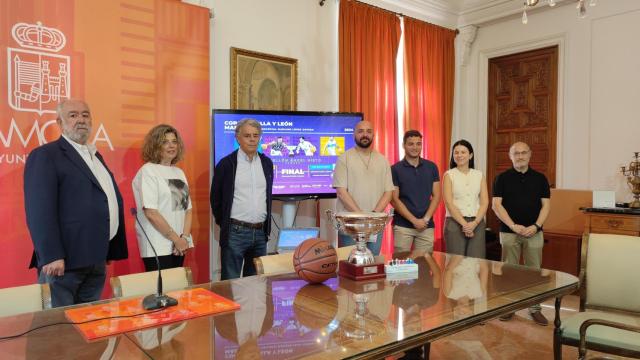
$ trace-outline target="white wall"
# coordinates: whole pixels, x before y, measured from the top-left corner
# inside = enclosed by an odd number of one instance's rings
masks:
[[[633,151],[640,151],[640,123],[633,105],[639,101],[640,68],[637,64],[640,57],[640,43],[634,38],[640,31],[640,0],[608,0],[588,9],[590,15],[585,19],[578,19],[573,3],[545,11],[530,13],[528,25],[521,24],[519,15],[480,26],[466,66],[457,65],[453,139],[467,138],[476,146],[477,160],[482,168],[486,164],[487,100],[487,63],[489,58],[557,44],[560,49],[559,66],[557,187],[581,189],[615,189],[619,201],[631,198],[623,179],[617,172],[620,166],[629,162]],[[317,1],[287,0],[227,0],[223,1],[183,0],[211,7],[215,16],[211,23],[211,103],[213,108],[230,108],[230,46],[295,58],[299,60],[298,89],[298,110],[338,111],[337,17],[338,1],[327,0],[322,8]],[[301,204],[296,226],[315,225],[315,204],[311,200]],[[333,239],[335,234],[323,219],[321,237]],[[281,225],[281,204],[276,202],[274,209],[276,219]],[[387,6],[394,1],[365,0],[375,5]],[[323,210],[334,206],[334,201],[323,200],[320,205]],[[212,259],[218,259],[219,250],[214,239]],[[219,270],[219,261],[213,261],[212,270]]]
[[[588,17],[584,19],[577,18],[574,3],[531,14],[527,25],[522,24],[519,16],[480,27],[472,47],[468,65],[459,68],[456,75],[460,82],[455,104],[453,138],[467,138],[476,146],[477,158],[482,167],[486,166],[487,98],[487,62],[489,58],[557,44],[560,49],[559,65],[557,187],[561,188],[617,190],[617,201],[629,201],[630,195],[618,168],[631,160],[634,151],[640,151],[640,122],[637,105],[640,101],[640,42],[636,41],[640,30],[640,0],[616,0],[612,1],[599,1],[597,6],[588,8]]]
[[[338,111],[338,67],[337,20],[338,2],[328,0],[321,8],[316,1],[288,0],[267,1],[259,0],[224,0],[214,2],[212,6],[214,17],[211,22],[211,103],[213,108],[230,108],[230,47],[234,47],[298,59],[298,110],[311,111]],[[305,201],[301,202],[295,226],[315,226],[315,201]],[[215,280],[219,269],[219,251],[216,228],[212,248],[212,271]],[[321,237],[333,240],[335,234],[322,218]],[[281,202],[274,202],[274,219],[281,226]],[[335,200],[321,200],[321,209],[335,208]],[[275,239],[275,227],[271,238]],[[273,246],[273,241],[268,245]]]

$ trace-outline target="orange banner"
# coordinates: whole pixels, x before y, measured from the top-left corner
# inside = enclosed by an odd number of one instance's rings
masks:
[[[108,1],[58,0],[0,1],[0,137],[0,218],[3,222],[0,248],[4,250],[0,264],[0,288],[34,283],[37,275],[28,266],[33,248],[26,225],[23,201],[23,170],[29,152],[36,147],[59,138],[60,131],[55,121],[55,106],[62,98],[84,98],[91,108],[93,116],[93,133],[88,140],[96,145],[115,177],[124,198],[129,260],[116,262],[111,266],[109,276],[143,271],[134,228],[134,220],[128,213],[135,206],[130,182],[142,164],[141,147],[145,133],[157,124],[168,123],[176,127],[185,141],[186,151],[184,160],[178,164],[184,171],[189,181],[194,210],[193,231],[195,250],[188,255],[184,265],[191,267],[198,283],[209,279],[209,136],[210,132],[209,79],[209,15],[207,9],[181,3],[177,0],[130,0]]]

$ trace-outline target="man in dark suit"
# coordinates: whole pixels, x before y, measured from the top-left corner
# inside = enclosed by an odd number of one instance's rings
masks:
[[[24,179],[24,192],[27,223],[34,246],[34,251],[30,267],[38,267],[39,283],[48,283],[51,289],[52,306],[57,307],[98,300],[103,289],[106,276],[106,261],[126,259],[128,255],[126,241],[122,198],[114,178],[94,145],[87,143],[92,129],[92,119],[88,105],[82,100],[65,100],[57,106],[57,122],[62,131],[62,136],[57,140],[34,149],[29,155],[25,166]]]
[[[239,121],[236,126],[235,135],[240,148],[220,160],[214,171],[210,199],[213,214],[216,222],[220,227],[221,267],[221,280],[239,278],[241,273],[245,276],[256,275],[256,270],[253,262],[254,258],[266,255],[267,244],[270,228],[273,176],[273,163],[269,158],[257,151],[262,132],[261,124],[254,119],[247,118]]]

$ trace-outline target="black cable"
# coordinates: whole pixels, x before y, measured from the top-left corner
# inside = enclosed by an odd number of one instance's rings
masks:
[[[274,224],[277,229],[276,239],[278,239],[279,238],[280,228],[275,220],[274,215],[273,217],[273,213],[271,216],[271,220],[273,224]]]
[[[273,223],[276,227],[279,233],[280,229],[280,228],[277,223],[273,215],[271,215],[271,219]]]
[[[10,336],[0,337],[0,341],[8,340],[20,337],[25,335],[31,332],[47,327],[58,325],[79,325],[97,321],[122,318],[128,318],[154,313],[165,310],[165,308],[155,310],[131,315],[120,315],[101,318],[93,319],[85,321],[79,322],[60,322],[43,325],[30,329],[22,333]]]
[[[292,226],[293,227],[295,228],[295,225],[298,212],[301,201],[297,201],[296,204],[296,209],[294,215]]]

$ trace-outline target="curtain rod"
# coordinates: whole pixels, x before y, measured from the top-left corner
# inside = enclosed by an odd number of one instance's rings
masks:
[[[426,21],[409,16],[405,15],[402,13],[390,10],[374,5],[355,0],[340,0],[343,1],[354,1],[386,12],[391,13],[397,16],[409,18],[414,20],[421,21],[427,23],[431,25],[437,26],[445,28],[446,27],[430,23]],[[323,7],[325,0],[320,0],[319,4]],[[459,34],[458,28],[454,29],[456,35]]]

